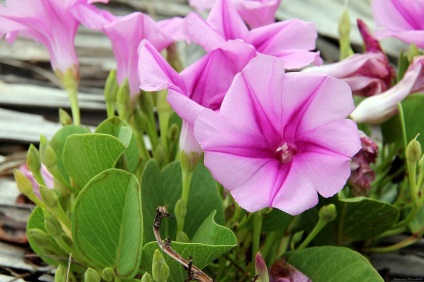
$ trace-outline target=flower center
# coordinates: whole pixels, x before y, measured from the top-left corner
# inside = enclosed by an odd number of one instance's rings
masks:
[[[292,159],[293,155],[295,155],[297,151],[297,149],[296,145],[293,144],[283,143],[281,146],[276,149],[275,153],[276,158],[284,164],[290,162]]]

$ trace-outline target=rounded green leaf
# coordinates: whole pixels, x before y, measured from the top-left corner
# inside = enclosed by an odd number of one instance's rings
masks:
[[[99,133],[108,134],[114,136],[119,139],[126,148],[124,153],[127,158],[128,162],[128,170],[133,173],[136,169],[140,159],[140,156],[135,136],[129,124],[117,117],[113,117],[104,121],[96,128],[95,133]]]
[[[313,282],[358,282],[356,281],[380,282],[384,281],[367,259],[360,254],[350,249],[343,247],[323,246],[325,247],[314,247],[288,252],[286,255],[287,262],[309,277]]]
[[[141,205],[141,191],[140,186],[135,176],[125,171],[117,169],[110,169],[101,173],[91,180],[78,195],[72,213],[72,232],[74,243],[77,249],[95,263],[94,267],[102,268],[111,267],[115,270],[116,274],[122,278],[131,278],[138,272],[141,256],[143,232],[143,225]]]
[[[73,135],[67,138],[63,151],[63,160],[65,168],[69,176],[78,187],[82,188],[95,176],[105,170],[114,167],[116,163],[126,148],[124,146],[116,137],[106,134],[92,133],[88,134]]]
[[[338,237],[339,243],[358,240],[368,239],[378,235],[392,227],[397,221],[399,217],[399,209],[390,204],[376,200],[362,197],[355,197],[357,198],[341,199],[337,205],[339,221],[339,226]]]

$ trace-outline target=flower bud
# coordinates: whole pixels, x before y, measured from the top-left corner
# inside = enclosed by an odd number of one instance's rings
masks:
[[[15,169],[14,172],[15,181],[18,187],[19,191],[23,194],[27,196],[34,194],[33,187],[31,182],[22,172],[17,169]]]
[[[130,90],[128,82],[128,79],[125,79],[123,83],[119,88],[117,94],[116,102],[117,108],[118,113],[120,118],[126,121],[130,113],[130,109],[129,111],[131,101],[130,94]]]
[[[179,136],[180,132],[179,128],[177,124],[173,123],[168,130],[167,137],[170,142],[176,142]]]
[[[71,125],[73,122],[71,116],[64,110],[60,108],[59,111],[59,119],[62,126]]]
[[[116,70],[114,69],[112,70],[111,70],[106,81],[104,92],[105,101],[108,103],[112,103],[113,104],[115,103],[118,90],[119,87],[116,78]]]
[[[157,249],[156,249],[153,257],[152,268],[152,273],[153,279],[157,282],[166,282],[169,276],[169,268],[161,252]]]
[[[257,276],[258,274],[258,277],[256,281],[261,282],[269,282],[269,279],[268,270],[264,260],[259,251],[256,255],[255,260],[255,271]]]
[[[177,231],[176,240],[177,241],[183,243],[190,243],[190,240],[188,236],[185,232],[181,231]]]
[[[55,276],[55,282],[66,282],[66,271],[62,265],[59,265],[56,271]]]
[[[350,45],[350,28],[351,26],[349,13],[347,9],[344,9],[339,21],[339,25],[338,30],[339,34],[340,54],[340,60],[342,60],[348,57],[354,53],[351,48]]]
[[[102,270],[101,278],[107,282],[113,282],[115,278],[115,272],[112,267],[107,267]]]
[[[88,268],[86,272],[84,274],[84,282],[100,282],[101,280],[99,275],[94,269],[90,268]]]
[[[44,226],[47,232],[47,234],[54,238],[61,236],[62,232],[62,228],[61,224],[58,220],[57,218],[56,218],[48,212],[46,210],[44,213]]]
[[[50,168],[48,169],[55,167],[57,164],[57,157],[55,152],[53,148],[49,142],[45,148],[44,155],[44,160],[43,160],[47,168]]]
[[[179,199],[176,204],[174,210],[175,217],[178,225],[181,223],[183,224],[187,211],[185,202],[181,199]],[[182,226],[178,226],[178,230],[182,230]]]
[[[408,161],[408,162],[415,163],[419,161],[422,155],[422,151],[420,143],[416,139],[411,140],[406,149],[406,157]]]
[[[141,279],[141,282],[154,282],[153,279],[150,274],[146,272]]]
[[[40,189],[40,191],[41,197],[45,205],[50,208],[54,208],[58,205],[59,201],[58,197],[55,191],[46,187],[41,185],[39,189]]]
[[[330,205],[323,206],[319,211],[319,219],[324,221],[326,222],[330,222],[334,220],[337,216],[337,212],[336,207],[334,204],[328,204]]]
[[[303,237],[304,231],[302,230],[303,231],[299,231],[294,234],[291,240],[291,248],[294,249],[296,244],[301,241]]]
[[[41,162],[40,155],[36,147],[32,144],[31,144],[28,150],[27,154],[26,163],[31,172],[39,172],[41,167]]]
[[[143,113],[146,115],[148,115],[152,113],[153,111],[154,103],[153,99],[153,95],[152,93],[148,93],[142,90],[139,96],[139,105],[142,112]]]
[[[46,233],[42,230],[37,228],[33,228],[28,230],[28,236],[34,241],[37,246],[42,248],[50,245],[50,238],[47,233]]]
[[[412,62],[414,58],[415,57],[420,56],[420,52],[416,45],[415,44],[411,44],[407,53],[407,58],[409,62]]]
[[[162,144],[158,144],[158,145],[154,153],[154,159],[156,160],[160,167],[162,167],[165,163],[166,155],[165,150]]]

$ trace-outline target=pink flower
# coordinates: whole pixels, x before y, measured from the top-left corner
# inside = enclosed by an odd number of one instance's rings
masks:
[[[350,159],[360,148],[359,134],[355,123],[345,118],[354,108],[350,89],[346,83],[323,74],[295,73],[285,73],[282,62],[276,58],[268,56],[259,56],[251,61],[241,73],[237,74],[222,103],[219,113],[206,109],[199,115],[195,123],[195,135],[205,154],[205,166],[209,168],[213,175],[232,195],[241,207],[252,212],[267,207],[274,207],[293,215],[298,214],[316,205],[318,201],[318,193],[325,197],[330,197],[342,189],[350,174]]]
[[[270,270],[270,277],[269,281],[272,282],[311,282],[312,280],[304,274],[294,267],[288,263],[283,259],[282,260],[276,261],[272,266]]]
[[[318,67],[313,67],[303,70],[309,72],[320,72],[335,77],[344,81],[349,84],[354,95],[366,97],[375,95],[381,93],[390,88],[392,80],[395,78],[395,73],[389,62],[387,57],[381,48],[379,43],[373,36],[364,22],[358,19],[358,27],[364,42],[366,52],[363,54],[355,54],[339,62]]]
[[[155,48],[147,40],[143,40],[139,49],[139,76],[142,89],[146,91],[156,91],[169,88],[167,100],[176,112],[184,121],[181,134],[180,143],[181,149],[187,152],[192,151],[200,152],[201,150],[193,134],[193,127],[195,120],[198,115],[205,107],[214,110],[219,110],[222,101],[235,75],[255,56],[255,52],[251,46],[239,41],[230,41],[219,48],[211,52],[195,63],[186,68],[179,74],[169,65]]]
[[[357,122],[374,124],[378,124],[384,122],[397,113],[397,104],[410,94],[422,91],[424,90],[424,56],[415,57],[415,58],[407,70],[403,78],[393,87],[383,93],[367,98],[360,103],[351,115],[351,118]]]
[[[383,53],[370,53],[359,54],[355,54],[339,62],[318,67],[313,67],[303,70],[306,72],[314,72],[323,73],[345,81],[352,88],[353,95],[369,97],[381,93],[388,89],[394,74],[393,70],[389,64],[386,57]]]
[[[275,22],[275,13],[278,8],[280,4],[281,0],[232,0],[232,3],[240,16],[251,28],[255,28],[273,23]],[[201,12],[206,9],[211,9],[217,1],[215,0],[189,0],[190,5],[194,7]]]
[[[315,48],[315,43],[317,36],[316,29],[312,23],[307,22],[295,19],[276,23],[261,27],[249,30],[235,9],[228,0],[218,0],[212,9],[206,23],[198,14],[192,13],[185,18],[185,26],[188,39],[200,45],[208,52],[217,48],[228,40],[241,39],[247,43],[253,45],[259,53],[278,57],[283,61],[286,68],[291,69],[295,69],[303,67],[311,63],[319,66],[322,62],[318,52],[309,52]]]
[[[31,181],[33,188],[34,192],[37,196],[37,197],[41,199],[39,188],[40,185],[37,182],[34,178],[33,174],[32,173],[29,169],[27,165],[25,165],[27,164],[23,165],[18,169]],[[46,187],[50,188],[54,188],[53,177],[51,174],[44,165],[41,165],[41,167],[40,171]]]
[[[352,191],[355,196],[366,196],[371,186],[371,182],[375,180],[375,175],[374,171],[370,168],[370,164],[375,162],[378,154],[378,145],[363,132],[360,130],[361,150],[352,157],[351,163],[351,167],[352,173],[349,179],[349,183],[352,188]]]
[[[375,33],[381,38],[388,37],[394,37],[408,43],[415,43],[419,48],[424,48],[424,1],[408,0],[373,0],[372,5],[373,15],[377,26],[381,27],[384,29]]]
[[[117,80],[119,84],[123,83],[125,79],[128,79],[132,98],[140,92],[137,71],[138,54],[137,49],[142,39],[148,39],[156,49],[161,50],[173,43],[174,39],[182,37],[182,33],[177,31],[179,26],[182,24],[182,19],[173,19],[165,21],[159,24],[148,16],[138,11],[122,17],[115,16],[106,11],[97,9],[96,7],[84,4],[80,4],[75,6],[73,13],[84,25],[90,28],[103,31],[110,39],[117,63]]]
[[[73,16],[70,11],[71,7],[75,4],[84,0],[66,0],[62,1],[52,0],[7,0],[4,6],[0,6],[0,16],[1,22],[0,31],[0,35],[5,35],[8,42],[12,43],[18,35],[30,38],[45,45],[49,52],[51,61],[52,69],[65,73],[70,67],[75,74],[78,78],[78,62],[74,44],[74,40],[78,25],[78,21]]]

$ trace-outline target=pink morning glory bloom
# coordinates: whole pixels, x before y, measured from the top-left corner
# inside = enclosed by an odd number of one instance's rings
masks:
[[[256,54],[253,48],[249,45],[241,41],[230,41],[226,43],[219,48],[207,54],[198,61],[184,69],[180,74],[173,69],[153,46],[149,41],[143,40],[139,48],[139,68],[140,88],[146,91],[156,91],[164,89],[168,89],[168,95],[167,100],[176,112],[183,120],[183,124],[180,141],[181,149],[187,152],[191,151],[200,152],[201,150],[194,137],[193,131],[193,127],[195,120],[198,115],[205,107],[215,111],[219,110],[222,101],[236,73],[240,72]]]
[[[407,70],[403,78],[393,87],[383,93],[365,99],[358,105],[351,115],[351,118],[357,122],[375,124],[379,124],[387,120],[397,113],[397,104],[400,102],[410,94],[422,91],[424,90],[424,56],[415,57],[415,58]]]
[[[280,4],[281,0],[230,0],[241,17],[251,28],[255,28],[273,23],[275,22],[275,13],[278,8]],[[190,5],[194,7],[201,12],[206,9],[211,9],[217,1],[215,0],[189,0]]]
[[[351,91],[348,85],[342,81],[322,74],[308,73],[285,73],[283,63],[275,57],[267,56],[260,56],[253,59],[235,78],[222,103],[219,113],[206,109],[197,117],[195,124],[195,135],[205,154],[204,162],[214,176],[232,195],[239,205],[248,211],[253,212],[268,207],[274,207],[292,215],[298,214],[318,204],[318,193],[324,197],[330,197],[342,189],[350,174],[350,159],[361,147],[357,126],[354,122],[345,118],[354,108]]]
[[[33,190],[36,195],[40,200],[42,198],[41,197],[39,189],[40,186],[35,179],[32,173],[26,164],[22,165],[19,169],[24,175],[24,176],[30,180],[33,188]],[[44,165],[41,165],[41,170],[40,168],[41,175],[44,181],[45,186],[49,188],[53,188],[54,186],[53,176],[51,174]]]
[[[241,39],[247,43],[253,45],[258,53],[275,56],[281,59],[284,63],[286,69],[298,69],[310,64],[320,65],[323,62],[319,56],[319,52],[309,52],[315,48],[315,42],[317,37],[317,33],[316,29],[312,23],[294,19],[276,23],[249,30],[235,9],[228,0],[218,0],[212,9],[206,21],[203,20],[198,14],[192,13],[185,18],[185,26],[188,40],[192,41],[201,46],[208,52],[217,48],[228,40]]]
[[[324,73],[342,80],[346,82],[351,88],[354,95],[369,97],[381,93],[388,89],[392,80],[394,73],[387,59],[383,53],[370,53],[355,54],[339,62],[325,65],[318,67],[313,67],[305,69],[304,72],[315,72]]]
[[[388,37],[395,37],[407,43],[415,43],[419,48],[424,48],[424,2],[415,0],[372,0],[372,8],[374,19],[377,25],[383,29],[375,33],[381,38]]]
[[[52,69],[65,73],[70,67],[78,78],[78,62],[74,44],[74,40],[77,29],[79,23],[71,13],[70,10],[74,4],[84,0],[65,0],[61,1],[55,0],[7,0],[5,5],[0,6],[0,18],[1,22],[0,31],[0,35],[4,35],[9,43],[12,43],[18,35],[30,38],[45,45],[49,52],[51,61]]]
[[[148,39],[156,49],[161,50],[172,44],[179,34],[182,35],[182,32],[177,32],[178,28],[182,26],[182,19],[173,19],[165,21],[160,24],[157,23],[147,15],[139,12],[135,12],[123,17],[119,17],[90,5],[81,4],[75,6],[73,13],[83,24],[89,28],[103,31],[110,39],[117,63],[117,80],[120,85],[127,79],[129,83],[131,96],[134,97],[140,92],[137,71],[138,54],[137,52],[138,46],[143,39]]]

